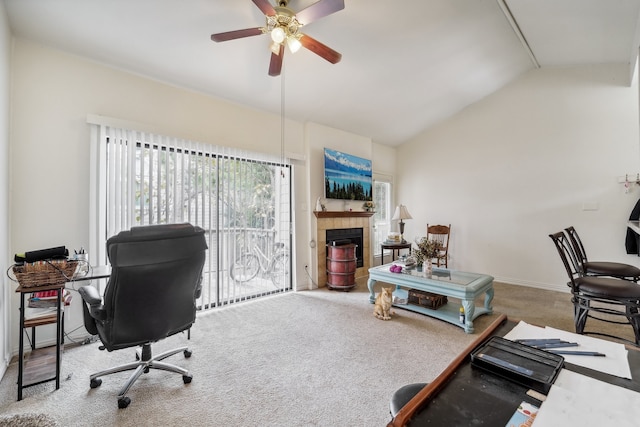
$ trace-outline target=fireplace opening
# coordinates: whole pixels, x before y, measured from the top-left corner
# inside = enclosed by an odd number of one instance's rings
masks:
[[[363,228],[349,228],[347,229],[330,229],[326,230],[326,241],[328,245],[350,243],[356,244],[356,267],[364,267],[363,254]]]

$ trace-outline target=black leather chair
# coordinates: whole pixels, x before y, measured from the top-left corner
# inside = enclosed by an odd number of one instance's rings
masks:
[[[598,335],[629,341],[621,337],[606,333],[585,331],[586,320],[590,318],[610,323],[622,325],[632,325],[636,345],[640,345],[640,287],[637,283],[619,278],[585,275],[567,235],[563,232],[548,235],[554,243],[569,277],[568,285],[571,289],[576,333]]]
[[[599,261],[588,261],[585,249],[577,232],[573,226],[564,229],[570,240],[578,261],[582,270],[585,275],[615,277],[630,280],[636,282],[640,279],[640,268],[629,264],[615,262]]]
[[[143,374],[154,368],[181,374],[185,384],[190,383],[193,376],[187,370],[161,360],[183,351],[185,357],[190,357],[191,352],[186,346],[152,356],[151,343],[189,329],[194,322],[196,310],[195,301],[200,296],[202,275],[207,247],[203,229],[187,224],[172,224],[137,227],[120,233],[106,241],[107,253],[111,266],[111,273],[102,298],[94,286],[82,286],[79,291],[84,303],[84,324],[89,333],[99,336],[105,348],[110,351],[139,346],[136,356],[136,361],[90,375],[90,388],[98,388],[102,382],[100,377],[114,373],[131,370],[135,370],[118,394],[118,406],[125,409],[131,401],[126,394],[135,381]]]

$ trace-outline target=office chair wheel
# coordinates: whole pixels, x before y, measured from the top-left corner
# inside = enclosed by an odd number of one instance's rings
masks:
[[[145,374],[149,373],[149,367],[145,367],[143,371]]]
[[[118,398],[118,407],[121,409],[128,407],[131,402],[131,400],[129,397],[126,396]]]
[[[185,358],[190,358],[192,354],[192,351],[188,350],[184,350],[184,352],[183,353]]]
[[[93,389],[97,388],[98,387],[102,384],[102,380],[98,378],[96,378],[90,380],[90,388]]]
[[[188,384],[191,383],[193,377],[191,376],[193,375],[183,375],[183,380],[184,384]]]

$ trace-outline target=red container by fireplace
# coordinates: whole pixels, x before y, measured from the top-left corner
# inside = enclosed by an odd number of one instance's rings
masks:
[[[357,244],[347,244],[337,245],[327,244],[327,286],[331,289],[349,290],[355,287],[355,276],[357,265],[356,250]]]

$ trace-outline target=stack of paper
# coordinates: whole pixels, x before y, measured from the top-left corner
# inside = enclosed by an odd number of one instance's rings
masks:
[[[570,348],[570,350],[576,350],[602,353],[606,355],[605,357],[598,357],[575,355],[563,355],[566,362],[603,372],[623,378],[631,379],[631,374],[627,357],[627,350],[623,344],[611,342],[596,338],[569,332],[553,328],[533,326],[521,321],[521,322],[503,337],[510,340],[557,338],[571,342],[576,342],[579,346]]]
[[[640,393],[597,380],[574,372],[563,369],[549,392],[547,397],[540,407],[535,420],[534,427],[555,427],[559,426],[594,427],[612,426],[621,427],[637,427],[640,419]]]

